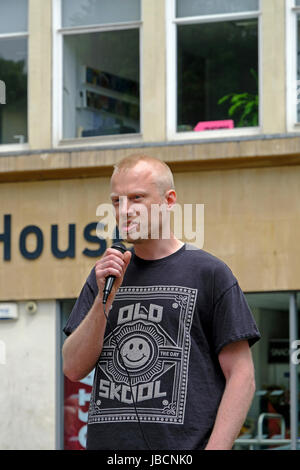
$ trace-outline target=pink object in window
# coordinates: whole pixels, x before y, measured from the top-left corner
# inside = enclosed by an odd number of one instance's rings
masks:
[[[203,131],[210,130],[225,129],[229,129],[234,128],[234,121],[232,120],[220,120],[216,121],[204,121],[200,122],[195,126],[194,131]]]

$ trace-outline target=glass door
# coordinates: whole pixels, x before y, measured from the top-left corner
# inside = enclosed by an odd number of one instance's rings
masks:
[[[279,293],[269,293],[247,294],[246,297],[262,336],[261,340],[253,346],[252,351],[256,374],[256,392],[246,420],[238,438],[235,443],[234,449],[250,449],[254,450],[267,449],[291,449],[300,448],[299,435],[299,386],[300,368],[294,356],[294,361],[291,365],[292,351],[291,344],[295,345],[295,339],[299,339],[299,331],[297,319],[297,298],[296,294],[277,292]],[[298,294],[298,308],[300,298]]]

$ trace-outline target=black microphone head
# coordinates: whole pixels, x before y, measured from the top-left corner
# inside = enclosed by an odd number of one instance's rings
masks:
[[[121,253],[125,253],[127,250],[127,249],[124,244],[120,242],[117,242],[112,244],[111,248],[115,249],[121,252]]]

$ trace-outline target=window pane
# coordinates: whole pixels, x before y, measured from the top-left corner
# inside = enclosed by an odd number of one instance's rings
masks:
[[[89,25],[102,24],[140,20],[140,0],[89,0],[62,0],[62,23],[63,27]]]
[[[64,138],[86,137],[107,135],[136,133],[140,131],[139,88],[139,29],[116,31],[65,36],[64,41],[64,66],[63,103],[64,112],[63,129]]]
[[[27,141],[27,38],[15,38],[13,39],[0,39],[0,77],[6,86],[6,104],[0,105],[0,144],[21,143]]]
[[[28,29],[28,18],[27,14],[28,10],[28,0],[1,0],[0,11],[0,34],[19,32],[26,32]]]
[[[296,0],[295,3],[296,6],[300,6],[300,0]]]
[[[200,15],[220,14],[241,12],[248,11],[257,11],[259,8],[259,0],[210,0],[206,1],[200,0],[177,0],[177,17],[184,17]]]
[[[177,44],[178,56],[177,72],[178,84],[178,105],[177,124],[179,132],[197,130],[205,130],[221,128],[258,126],[258,23],[255,19],[204,24],[184,25],[178,26]]]

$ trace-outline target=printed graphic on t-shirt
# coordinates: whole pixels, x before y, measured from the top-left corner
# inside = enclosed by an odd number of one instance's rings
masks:
[[[114,309],[110,316],[114,330],[107,333],[100,359],[96,368],[93,391],[89,413],[89,423],[137,421],[134,402],[141,421],[180,424],[184,423],[184,417],[187,391],[190,348],[190,333],[197,293],[196,289],[174,286],[152,286],[150,287],[123,287],[119,289],[114,302]]]

